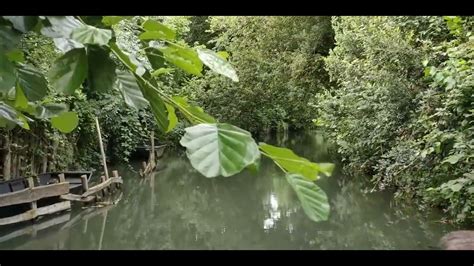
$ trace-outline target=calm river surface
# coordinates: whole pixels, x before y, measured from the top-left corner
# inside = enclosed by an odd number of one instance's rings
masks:
[[[263,159],[259,173],[255,174],[246,171],[236,176],[211,179],[205,178],[193,169],[184,154],[170,151],[159,162],[166,167],[148,179],[139,179],[137,170],[122,166],[115,167],[124,178],[123,193],[119,203],[102,208],[81,209],[78,205],[72,211],[42,219],[34,225],[28,225],[0,228],[0,249],[89,249],[93,250],[120,249],[435,249],[440,238],[454,228],[440,222],[440,217],[434,212],[429,215],[421,213],[411,206],[395,206],[389,193],[364,193],[364,188],[356,178],[342,175],[339,166],[332,177],[316,181],[327,193],[330,200],[331,212],[329,221],[314,223],[306,217],[294,193],[279,169],[269,160]],[[296,153],[316,162],[331,162],[330,149],[322,137],[315,132],[294,134],[265,141],[292,148]]]

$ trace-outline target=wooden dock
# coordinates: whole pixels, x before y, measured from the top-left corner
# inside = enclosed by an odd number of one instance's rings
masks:
[[[92,172],[81,172],[43,173],[34,180],[33,178],[19,178],[12,180],[5,181],[0,183],[0,226],[34,220],[40,216],[57,213],[71,209],[71,202],[81,202],[85,204],[99,201],[103,198],[114,193],[116,189],[120,188],[123,183],[122,179],[116,170],[112,171],[112,177],[109,176],[104,148],[98,118],[95,117],[96,126],[101,154],[101,159],[104,172],[104,176],[101,176],[99,183],[92,186],[89,183]],[[29,207],[25,210],[25,204]]]
[[[101,177],[101,182],[89,188],[89,181],[86,175],[81,176],[82,186],[82,194],[74,194],[70,192],[70,184],[66,180],[64,174],[59,174],[59,183],[36,186],[33,178],[28,178],[28,187],[20,190],[9,193],[0,194],[0,214],[2,211],[2,207],[8,207],[13,208],[23,206],[29,203],[29,208],[24,212],[5,217],[5,213],[0,220],[0,226],[18,223],[33,220],[40,216],[47,215],[64,211],[71,209],[71,202],[93,203],[99,201],[105,196],[114,192],[123,182],[117,171],[113,170],[113,177],[107,178],[105,176]],[[50,203],[45,206],[38,207],[38,201],[51,198]]]

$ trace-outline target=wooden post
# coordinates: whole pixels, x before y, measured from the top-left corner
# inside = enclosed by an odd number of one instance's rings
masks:
[[[22,173],[21,171],[22,163],[22,156],[19,154],[17,157],[17,164],[16,162],[17,167],[15,176],[18,177],[20,177]]]
[[[151,138],[151,146],[150,157],[149,159],[151,164],[154,166],[155,162],[155,151],[154,134],[154,130],[152,130],[150,138]]]
[[[10,133],[11,132],[7,131],[4,136],[5,140],[3,148],[4,148],[3,158],[3,177],[5,180],[9,180],[11,177],[11,140],[9,135]]]
[[[97,117],[95,117],[95,121],[98,134],[99,141],[102,158],[103,165],[104,169],[105,177],[107,180],[109,177],[106,162],[106,158],[104,149],[101,134],[99,122]]]
[[[61,174],[58,174],[60,184],[61,183],[67,182],[65,180],[65,176],[62,172]]]
[[[34,182],[32,177],[31,177],[27,179],[28,181],[29,188],[32,189],[34,186]],[[37,207],[37,202],[35,201],[31,202],[30,205],[31,209],[36,211]]]
[[[57,150],[59,146],[59,140],[56,139],[56,137],[53,141],[53,147],[50,160],[49,165],[49,170],[52,171],[56,171],[57,169],[58,163],[55,159],[57,152]]]
[[[40,144],[40,147],[44,150],[45,154],[43,156],[42,160],[41,173],[43,173],[47,172],[48,160],[48,142],[46,141],[47,142],[42,142],[43,145]]]
[[[113,170],[112,173],[112,174],[114,178],[118,178],[119,176],[118,171],[117,170]],[[115,187],[118,188],[119,187],[119,183],[116,183]]]
[[[105,197],[106,196],[106,192],[105,194],[107,188],[105,186],[103,189],[98,192],[100,193],[102,197]],[[101,176],[101,181],[102,183],[106,181],[106,177],[105,176]]]
[[[155,154],[154,135],[154,131],[151,131],[150,137],[151,139],[151,148],[149,152],[149,157],[148,162],[145,166],[143,171],[143,175],[144,177],[149,174],[154,170],[156,165],[155,162]]]
[[[87,175],[81,175],[81,184],[82,182],[83,193],[88,191],[89,187],[88,189],[88,184]]]

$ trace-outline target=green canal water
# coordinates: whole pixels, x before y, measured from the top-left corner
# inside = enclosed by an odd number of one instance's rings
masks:
[[[342,175],[339,163],[333,176],[316,181],[327,192],[332,212],[328,221],[314,223],[306,217],[295,194],[287,183],[282,173],[271,161],[263,159],[258,174],[245,171],[235,177],[207,179],[196,172],[182,153],[170,151],[159,161],[164,168],[149,179],[140,179],[137,172],[138,162],[133,167],[115,166],[124,178],[123,191],[117,204],[99,208],[82,209],[79,205],[71,211],[62,214],[44,218],[37,222],[0,229],[0,249],[12,250],[19,249],[77,249],[96,250],[121,249],[317,249],[436,249],[439,239],[454,228],[440,222],[440,216],[435,211],[421,212],[409,204],[395,205],[390,192],[367,193],[367,186],[363,186],[359,178]],[[267,142],[292,148],[296,153],[317,162],[334,162],[330,148],[321,136],[314,133],[295,134],[264,140]]]

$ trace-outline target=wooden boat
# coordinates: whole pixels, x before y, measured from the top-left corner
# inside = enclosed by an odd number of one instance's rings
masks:
[[[150,145],[145,145],[143,146],[138,146],[135,150],[131,155],[132,158],[148,158],[150,153],[151,147]],[[155,146],[156,158],[159,158],[163,156],[165,148],[168,146],[166,145],[157,145],[159,146]]]
[[[65,181],[69,183],[70,193],[75,194],[81,194],[82,188],[81,176],[86,174],[88,182],[90,182],[92,175],[93,171],[63,171],[61,172],[51,172],[43,173],[38,176],[39,186],[47,185],[50,184],[59,183],[59,174],[63,173],[65,177]]]
[[[0,182],[0,194],[5,194],[22,190],[27,188],[28,186],[28,184],[27,179],[23,178],[14,178],[16,179],[12,179],[5,181]]]
[[[59,183],[59,174],[63,173],[65,176],[65,181],[69,183],[70,193],[76,194],[80,193],[80,188],[82,187],[81,178],[82,175],[86,175],[89,182],[92,176],[92,171],[65,171],[63,172],[50,172],[39,174],[38,178],[34,179],[34,183],[35,187],[42,186]],[[29,187],[28,182],[26,178],[21,177],[19,178],[12,179],[5,181],[0,181],[0,195],[14,192],[18,191],[23,190]]]
[[[81,176],[86,175],[89,182],[92,176],[92,171],[67,171],[63,172],[50,172],[41,174],[37,177],[29,180],[22,177],[0,182],[0,225],[6,225],[31,220],[43,215],[70,209],[70,202],[61,200],[61,196],[68,194],[77,195],[82,194],[82,187]],[[64,178],[62,182],[59,175],[64,173]]]

